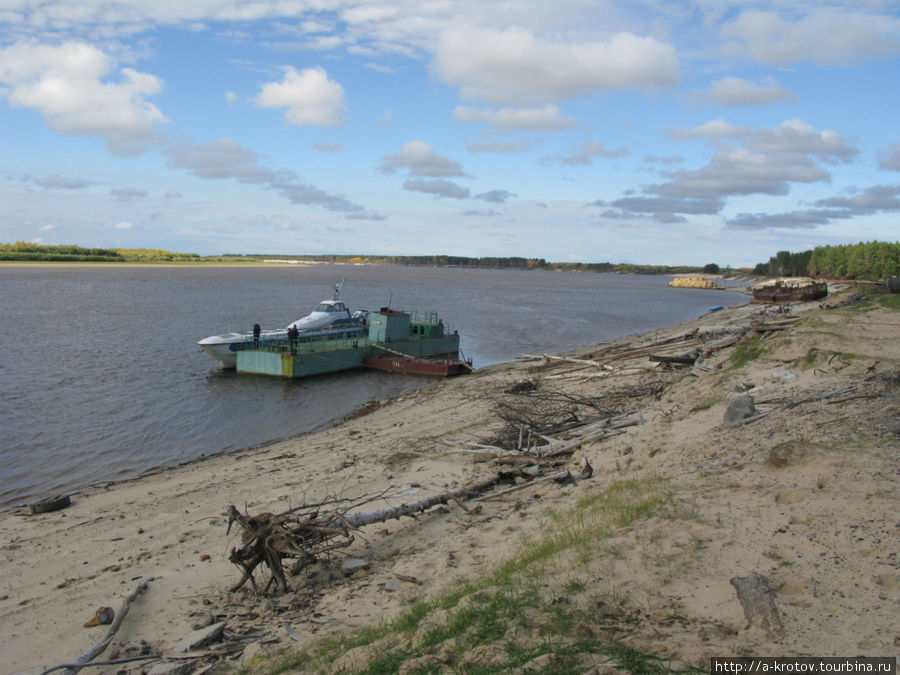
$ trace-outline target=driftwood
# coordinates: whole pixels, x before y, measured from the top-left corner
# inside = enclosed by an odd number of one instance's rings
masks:
[[[572,363],[582,364],[587,366],[591,366],[603,369],[611,369],[611,367],[595,360],[583,359],[551,355],[546,353],[539,356],[535,355],[524,354],[520,355],[521,358],[532,359],[544,359],[548,361],[558,361]]]
[[[617,434],[621,429],[639,424],[641,418],[633,416],[620,416],[613,418],[609,418],[597,423],[587,425],[571,430],[578,433],[576,438],[565,441],[559,441],[543,436],[539,437],[549,441],[547,445],[543,445],[521,450],[522,454],[543,458],[550,458],[571,453],[586,443],[597,441]]]
[[[547,354],[539,355],[521,354],[520,358],[531,359],[543,359],[547,361],[555,361],[575,363],[611,370],[608,363],[620,360],[638,358],[646,356],[663,348],[677,348],[683,351],[687,348],[697,347],[703,345],[703,340],[696,338],[696,331],[691,331],[685,334],[655,341],[651,344],[636,347],[629,344],[608,347],[600,352],[597,356],[602,356],[603,360],[595,359],[584,359],[556,356]]]
[[[587,367],[570,370],[565,372],[547,376],[543,379],[550,381],[555,380],[578,379],[590,380],[595,379],[606,379],[614,377],[624,377],[657,371],[657,366],[633,365],[612,368],[611,366],[598,372],[592,371]]]
[[[504,424],[488,443],[499,448],[532,454],[544,454],[547,449],[535,450],[537,439],[579,429],[594,423],[607,424],[608,420],[634,411],[640,404],[640,399],[658,396],[665,386],[663,380],[651,380],[617,388],[595,396],[573,394],[556,388],[546,387],[527,381],[506,389],[505,396],[494,399],[494,411]]]
[[[757,573],[746,577],[734,577],[729,582],[735,587],[738,598],[742,606],[747,622],[747,628],[758,627],[762,629],[770,639],[778,639],[784,635],[784,625],[774,600],[774,593],[770,587],[769,580],[764,576]]]
[[[474,501],[483,501],[497,498],[503,495],[545,482],[554,481],[561,484],[572,483],[593,477],[593,468],[585,457],[582,460],[580,473],[576,475],[571,474],[570,470],[563,470],[553,474],[539,478],[534,479],[528,482],[476,498]]]
[[[152,577],[145,580],[124,600],[123,604],[110,627],[104,639],[77,658],[75,662],[54,667],[44,671],[44,674],[63,668],[64,675],[73,675],[81,669],[92,665],[91,662],[107,648],[114,638],[125,618],[132,604],[154,579]]]
[[[576,437],[566,440],[561,440],[542,434],[528,432],[528,437],[524,432],[520,434],[520,440],[513,450],[493,445],[460,440],[456,441],[443,440],[440,442],[455,448],[457,452],[489,452],[500,457],[521,457],[552,458],[572,453],[585,443],[595,442],[620,434],[622,429],[640,424],[644,420],[639,415],[625,415],[608,418],[597,422],[568,429]],[[546,440],[546,444],[531,443],[536,439]]]
[[[696,360],[696,356],[677,356],[655,355],[650,355],[648,359],[652,362],[663,363],[671,363],[687,365],[693,365]]]
[[[857,390],[857,386],[848,386],[834,391],[789,402],[783,405],[776,407],[746,418],[737,422],[735,426],[752,423],[773,413],[795,408],[803,404],[814,402],[822,401],[839,396],[850,393]]]
[[[232,549],[229,560],[242,570],[241,579],[229,590],[237,591],[248,582],[258,591],[254,573],[260,565],[269,569],[271,576],[263,591],[266,592],[274,583],[283,593],[289,590],[283,562],[286,558],[298,561],[293,572],[298,571],[331,551],[348,546],[354,541],[353,532],[367,525],[421,513],[437,505],[469,499],[482,494],[503,483],[512,483],[518,478],[532,478],[521,471],[500,471],[494,476],[484,481],[441,493],[421,500],[370,512],[348,513],[370,499],[350,504],[344,500],[342,507],[322,513],[321,504],[309,506],[306,514],[296,514],[297,509],[281,514],[264,513],[253,516],[242,514],[234,505],[228,506],[229,532],[232,524],[237,523],[242,531],[241,547]]]
[[[49,497],[29,505],[29,510],[32,515],[51,512],[66,508],[71,505],[71,497],[68,495],[58,495],[53,497]]]
[[[80,669],[88,667],[97,667],[111,665],[116,665],[133,662],[142,661],[158,660],[163,658],[161,654],[150,654],[102,661],[92,661],[85,663],[80,663],[62,664],[43,671],[42,675],[46,675],[57,670],[66,669]]]

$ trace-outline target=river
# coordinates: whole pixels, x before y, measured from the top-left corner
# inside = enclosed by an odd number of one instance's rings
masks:
[[[333,284],[345,278],[342,299],[353,309],[437,310],[445,324],[460,331],[462,351],[479,367],[512,360],[522,353],[559,353],[699,317],[712,306],[746,302],[744,294],[667,288],[669,277],[538,271],[340,265],[278,266],[26,266],[0,266],[0,425],[0,507],[97,483],[134,477],[148,470],[283,439],[328,425],[371,401],[397,396],[428,385],[428,379],[359,370],[295,381],[223,372],[196,344],[198,339],[230,330],[250,330],[255,322],[266,328],[284,327],[331,295]]]

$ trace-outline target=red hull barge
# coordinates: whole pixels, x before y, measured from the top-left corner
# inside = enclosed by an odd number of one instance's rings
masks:
[[[363,358],[363,365],[371,368],[388,372],[392,372],[443,377],[472,373],[472,362],[458,359],[405,357],[392,355],[377,356],[373,355],[368,355]]]

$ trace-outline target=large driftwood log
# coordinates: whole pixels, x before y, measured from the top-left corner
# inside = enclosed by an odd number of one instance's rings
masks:
[[[299,569],[311,563],[319,556],[330,551],[348,546],[353,540],[352,531],[370,524],[421,513],[438,504],[444,504],[451,500],[466,499],[486,491],[502,482],[512,482],[520,472],[502,472],[483,482],[438,494],[418,501],[367,513],[347,513],[351,508],[358,507],[358,503],[322,514],[315,504],[307,514],[295,515],[291,512],[279,515],[264,513],[252,517],[242,514],[232,505],[228,506],[229,532],[232,524],[237,523],[243,531],[241,548],[232,548],[229,560],[243,570],[242,578],[230,590],[237,591],[248,582],[258,591],[253,572],[261,565],[270,569],[271,577],[264,590],[277,583],[283,593],[289,589],[283,566],[283,559],[297,559]]]
[[[233,505],[228,506],[229,530],[235,522],[242,530],[241,548],[232,548],[229,560],[242,570],[242,577],[230,590],[237,591],[248,582],[258,591],[253,572],[261,565],[269,570],[272,575],[263,591],[267,591],[275,583],[283,593],[289,590],[283,564],[284,559],[294,559],[298,561],[295,572],[329,551],[348,546],[353,540],[352,532],[370,524],[422,513],[435,506],[453,501],[457,503],[487,493],[496,486],[505,483],[513,483],[516,479],[572,481],[591,476],[591,465],[585,461],[580,475],[573,476],[567,471],[540,479],[517,470],[503,471],[484,481],[434,495],[420,500],[369,512],[348,513],[368,499],[324,513],[314,504],[306,515],[289,512],[280,515],[264,513],[253,516],[243,514]]]

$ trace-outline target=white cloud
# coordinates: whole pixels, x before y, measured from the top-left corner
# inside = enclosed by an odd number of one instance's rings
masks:
[[[534,144],[530,141],[525,140],[511,141],[487,140],[489,141],[467,143],[467,149],[471,152],[512,153],[525,151]]]
[[[419,178],[409,178],[404,183],[403,187],[407,190],[421,192],[439,197],[462,199],[469,197],[471,193],[469,189],[460,186],[454,182],[443,179],[439,179],[427,180]]]
[[[388,219],[383,215],[376,212],[368,211],[357,212],[349,213],[344,217],[348,220],[357,220],[380,221],[384,221]]]
[[[900,20],[895,15],[867,13],[840,8],[821,8],[812,10],[798,18],[784,18],[774,12],[756,11],[744,11],[733,21],[723,24],[722,36],[733,41],[727,48],[728,53],[749,58],[766,63],[783,65],[806,62],[822,65],[853,64],[867,59],[880,58],[900,53]]]
[[[775,128],[752,131],[733,127],[722,120],[715,120],[692,130],[669,130],[668,135],[676,138],[719,137],[727,135],[741,138],[742,146],[736,147],[720,143],[710,162],[697,170],[682,169],[670,173],[666,182],[644,186],[642,195],[630,195],[608,203],[627,214],[636,213],[647,214],[660,222],[675,222],[679,214],[714,214],[720,212],[728,197],[759,194],[780,196],[789,194],[793,183],[827,182],[832,176],[817,162],[844,163],[854,161],[860,150],[834,131],[817,131],[801,120],[787,120]],[[727,224],[747,229],[813,227],[844,216],[840,214],[807,211],[784,214],[772,219],[760,214],[742,214]],[[827,203],[822,201],[817,206],[848,207],[845,203]],[[601,200],[592,204],[596,206],[608,205]]]
[[[810,125],[799,119],[792,119],[784,122],[774,129],[757,132],[748,142],[748,147],[770,154],[775,153],[802,153],[817,156],[820,160],[832,163],[847,163],[852,161],[859,155],[859,149],[850,144],[848,140],[831,130],[817,131]]]
[[[848,197],[844,196],[833,197],[816,201],[816,205],[833,208],[842,208],[851,209],[858,213],[871,213],[877,211],[887,211],[896,212],[900,211],[900,185],[873,185],[863,191]]]
[[[90,182],[82,179],[53,175],[46,178],[32,178],[35,184],[47,190],[81,190],[91,185]]]
[[[363,65],[367,68],[381,73],[388,74],[393,74],[395,71],[395,69],[389,66],[373,62],[369,62]]]
[[[890,170],[900,171],[900,143],[892,143],[889,147],[880,153],[879,158],[879,164],[880,168]]]
[[[447,83],[460,87],[462,96],[468,99],[480,99],[490,103],[515,105],[563,100],[574,96],[621,88],[642,89],[675,85],[680,79],[679,67],[674,48],[651,37],[644,38],[625,32],[617,34],[607,41],[574,43],[554,42],[540,38],[524,28],[516,27],[499,30],[467,26],[449,29],[442,33],[435,55],[434,70]]]
[[[744,195],[757,194],[788,195],[790,182],[809,183],[828,179],[830,175],[803,153],[778,152],[773,149],[768,152],[754,152],[741,147],[719,151],[708,165],[696,170],[680,170],[675,172],[668,183],[649,187],[647,191],[655,194],[683,198],[702,199],[717,198],[727,195]]]
[[[400,169],[408,169],[411,176],[432,177],[459,176],[464,175],[461,165],[456,161],[437,154],[429,144],[420,140],[414,140],[406,143],[397,154],[384,156],[381,169],[384,173],[393,173]]]
[[[628,150],[624,148],[611,149],[607,148],[604,143],[595,141],[586,141],[572,154],[565,156],[557,155],[541,159],[543,162],[556,161],[569,166],[584,166],[592,164],[595,158],[612,159],[628,155]]]
[[[238,97],[233,91],[229,91],[225,93],[225,99],[228,104],[232,105],[239,101]]]
[[[148,192],[146,190],[138,188],[120,188],[118,189],[111,189],[110,194],[120,201],[130,201],[134,199],[144,198],[148,196]]]
[[[164,195],[164,198],[169,199],[177,199],[182,197],[182,195],[177,189],[171,188],[167,190]]]
[[[771,78],[766,78],[762,85],[751,82],[737,77],[729,76],[714,82],[708,95],[710,99],[729,108],[742,106],[761,105],[794,100],[792,93],[782,88]]]
[[[334,29],[332,24],[314,20],[307,20],[302,22],[299,26],[300,31],[304,33],[321,33],[328,32]]]
[[[123,221],[113,225],[113,229],[120,230],[129,230],[133,228],[133,223],[127,221]]]
[[[676,140],[687,140],[699,138],[732,138],[742,136],[748,132],[747,128],[735,126],[720,118],[715,120],[711,120],[699,126],[689,129],[682,127],[664,130],[665,135]]]
[[[754,230],[769,229],[812,229],[829,223],[834,219],[844,219],[850,216],[844,211],[820,210],[793,211],[785,213],[769,214],[759,214],[741,213],[725,222],[730,229]]]
[[[333,126],[342,122],[344,106],[344,89],[339,83],[329,80],[326,71],[319,67],[308,68],[298,72],[294,67],[286,67],[284,79],[280,82],[272,82],[264,84],[255,100],[257,106],[265,108],[287,108],[284,117],[289,123],[297,125]]]
[[[466,106],[458,106],[454,112],[454,117],[457,121],[469,123],[476,122],[486,122],[501,127],[519,130],[558,130],[567,129],[577,125],[577,120],[562,115],[556,105],[548,104],[541,107],[525,108],[503,108],[496,110],[477,109]]]
[[[11,106],[33,108],[40,111],[49,125],[58,132],[76,135],[83,134],[103,137],[114,154],[123,155],[136,154],[156,140],[158,124],[167,121],[158,108],[145,100],[144,96],[160,93],[163,82],[157,77],[128,68],[122,68],[120,82],[111,82],[103,80],[113,69],[113,61],[97,48],[83,43],[70,42],[57,46],[20,43],[0,50],[0,83],[7,86],[3,92]]]
[[[199,178],[211,180],[236,180],[243,184],[266,186],[278,192],[292,203],[320,206],[332,211],[345,212],[361,212],[365,209],[341,195],[333,195],[302,181],[296,173],[288,169],[279,169],[266,167],[256,153],[242,146],[232,139],[220,139],[207,144],[173,146],[166,149],[169,159],[168,165],[173,168],[185,169]]]
[[[474,198],[493,203],[505,203],[512,197],[516,196],[515,194],[503,189],[496,189],[491,191],[475,195]]]
[[[393,126],[393,118],[391,110],[387,109],[382,116],[376,123],[379,126]]]

